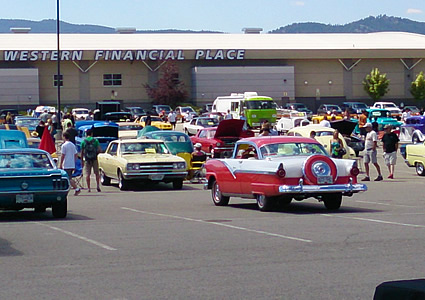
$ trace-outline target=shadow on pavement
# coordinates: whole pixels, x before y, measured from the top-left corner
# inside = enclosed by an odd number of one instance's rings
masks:
[[[28,209],[29,210],[17,211],[0,211],[0,223],[15,222],[31,222],[50,221],[54,222],[55,221],[59,221],[64,222],[84,220],[93,220],[93,219],[82,215],[74,214],[69,210],[66,218],[55,218],[53,217],[50,209],[48,209],[43,213],[37,213],[32,210]]]

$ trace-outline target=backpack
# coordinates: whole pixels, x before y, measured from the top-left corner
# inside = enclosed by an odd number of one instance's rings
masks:
[[[84,157],[85,161],[93,161],[97,159],[97,148],[95,145],[95,140],[94,138],[90,140],[86,139],[85,138],[84,151]]]

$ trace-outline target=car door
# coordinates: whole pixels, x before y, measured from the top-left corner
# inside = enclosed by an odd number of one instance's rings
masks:
[[[197,133],[196,123],[197,119],[192,119],[194,120],[191,120],[187,127],[187,132],[188,130],[189,134],[194,135]]]
[[[117,171],[116,165],[118,149],[118,145],[120,145],[116,142],[115,142],[113,143],[112,143],[103,156],[103,160],[102,167],[103,170],[108,177],[115,178],[117,177],[117,174],[116,169]]]
[[[237,163],[235,174],[236,178],[238,182],[241,193],[242,194],[247,197],[253,197],[252,188],[252,183],[259,183],[263,181],[264,176],[261,172],[261,161],[258,160],[257,150],[255,146],[249,143],[239,143],[236,149],[235,155],[235,159]]]

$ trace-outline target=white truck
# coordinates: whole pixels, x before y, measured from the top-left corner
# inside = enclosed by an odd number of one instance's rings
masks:
[[[274,126],[276,122],[276,107],[272,97],[260,96],[255,92],[247,92],[243,93],[231,93],[230,96],[218,96],[213,103],[212,112],[219,112],[226,115],[229,111],[233,119],[240,119],[241,113],[244,113],[247,123],[250,127],[257,128],[261,126],[261,124],[264,120],[268,120]]]

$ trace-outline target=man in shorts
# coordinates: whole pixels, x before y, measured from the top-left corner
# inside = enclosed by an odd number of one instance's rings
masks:
[[[366,177],[363,178],[362,181],[370,181],[370,174],[369,163],[372,162],[378,173],[378,177],[374,181],[382,181],[383,179],[380,167],[377,161],[377,144],[378,138],[376,132],[372,130],[372,123],[366,123],[364,127],[366,129],[365,146],[364,162],[366,174]]]
[[[87,132],[87,137],[81,144],[81,149],[82,165],[87,184],[88,192],[91,192],[90,183],[90,178],[92,168],[96,178],[97,190],[99,192],[101,192],[100,185],[100,178],[98,162],[97,158],[97,154],[101,152],[101,149],[99,141],[93,137],[93,132],[90,128]]]
[[[394,171],[397,158],[397,154],[399,138],[398,137],[393,131],[392,133],[392,126],[388,124],[384,126],[385,133],[382,138],[384,155],[385,164],[387,165],[390,175],[388,176],[389,180],[394,178]]]
[[[77,155],[78,153],[75,146],[71,141],[70,143],[70,135],[68,132],[64,132],[63,137],[65,140],[61,147],[61,152],[60,169],[62,169],[66,171],[68,175],[70,182],[71,187],[75,189],[74,195],[78,195],[81,191],[81,189],[77,186],[72,177],[75,167],[78,156]]]

